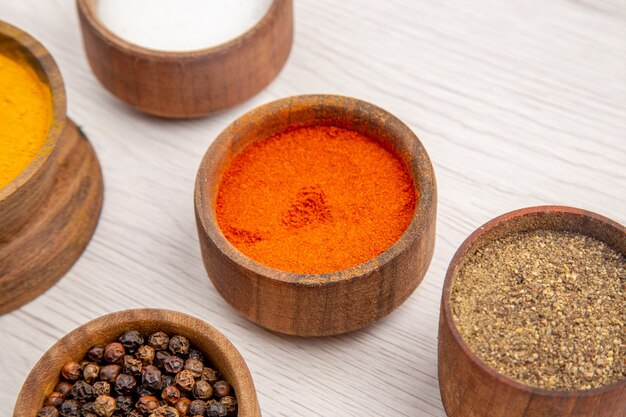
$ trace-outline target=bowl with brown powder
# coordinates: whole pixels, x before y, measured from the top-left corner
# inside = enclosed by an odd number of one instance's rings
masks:
[[[327,95],[313,95],[287,98],[260,107],[239,118],[220,135],[206,153],[198,172],[195,196],[196,216],[204,262],[209,276],[222,296],[245,317],[273,331],[302,336],[320,336],[344,333],[364,327],[389,313],[404,301],[421,282],[432,257],[435,235],[436,187],[432,166],[423,145],[409,128],[389,113],[373,105],[351,98]]]
[[[480,228],[465,241],[454,256],[447,273],[442,300],[439,333],[439,380],[443,403],[449,417],[524,417],[579,416],[618,417],[626,414],[626,228],[600,215],[574,208],[558,206],[544,206],[523,209],[500,216]]]

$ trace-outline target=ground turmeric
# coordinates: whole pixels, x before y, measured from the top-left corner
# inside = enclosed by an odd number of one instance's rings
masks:
[[[4,54],[0,50],[0,189],[12,181],[29,165],[46,140],[52,118],[52,101],[50,89],[38,76],[26,58],[13,54]]]
[[[300,273],[329,273],[353,267],[375,257],[395,243],[405,231],[413,217],[418,196],[413,180],[401,160],[378,142],[357,132],[334,127],[316,126],[295,128],[250,145],[234,158],[221,180],[216,203],[216,213],[219,226],[227,239],[244,254],[258,262],[279,270]]]

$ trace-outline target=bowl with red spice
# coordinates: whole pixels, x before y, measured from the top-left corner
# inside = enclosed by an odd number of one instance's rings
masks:
[[[198,171],[195,193],[196,218],[204,263],[210,278],[221,295],[246,318],[272,331],[299,336],[323,336],[345,333],[362,328],[387,315],[408,298],[421,282],[432,258],[435,238],[436,186],[432,165],[425,149],[414,133],[398,119],[379,107],[353,98],[331,95],[309,95],[286,98],[264,105],[242,116],[224,130],[209,148]]]
[[[108,314],[83,325],[66,335],[48,350],[35,366],[24,383],[14,409],[13,417],[45,417],[74,416],[97,417],[127,416],[176,417],[200,415],[210,417],[261,417],[255,389],[250,373],[241,355],[227,338],[212,326],[194,317],[178,312],[159,309],[137,309]]]
[[[445,410],[449,417],[553,417],[593,416],[598,417],[622,417],[626,411],[626,228],[603,216],[576,208],[560,206],[541,206],[521,209],[499,216],[477,229],[461,246],[450,263],[444,286],[440,313],[438,364],[440,389]]]

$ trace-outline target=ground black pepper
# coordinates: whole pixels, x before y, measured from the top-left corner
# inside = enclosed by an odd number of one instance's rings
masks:
[[[468,346],[484,361],[499,372],[528,385],[549,389],[591,389],[611,384],[626,378],[626,257],[604,243],[593,238],[575,233],[539,230],[511,235],[488,243],[468,256],[455,273],[451,296],[451,305],[455,323]]]

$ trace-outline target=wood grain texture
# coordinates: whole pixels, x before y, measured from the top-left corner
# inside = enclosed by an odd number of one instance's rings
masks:
[[[202,120],[167,122],[142,116],[112,97],[93,76],[84,55],[75,4],[69,0],[0,0],[0,17],[23,28],[46,44],[62,70],[68,96],[68,112],[84,129],[97,152],[105,174],[106,198],[100,223],[91,244],[73,269],[48,292],[15,312],[0,317],[1,342],[10,349],[0,356],[0,415],[11,415],[20,386],[37,360],[59,338],[77,326],[108,312],[141,306],[167,308],[190,313],[214,325],[236,345],[252,372],[263,415],[286,417],[359,417],[375,415],[445,417],[437,381],[437,329],[443,280],[452,255],[469,234],[494,216],[517,208],[545,204],[562,204],[586,208],[626,224],[626,136],[626,4],[624,0],[413,1],[389,0],[300,0],[295,2],[295,44],[286,66],[273,83],[245,104]],[[264,330],[237,314],[222,298],[206,277],[198,245],[192,194],[197,170],[205,150],[224,128],[247,110],[269,101],[291,95],[322,92],[353,96],[373,103],[396,115],[416,133],[431,156],[437,178],[438,194],[437,242],[431,266],[418,290],[393,313],[364,330],[337,337],[308,339],[280,336]],[[110,294],[107,298],[85,296],[94,292]]]
[[[0,190],[0,244],[9,240],[15,232],[21,229],[32,217],[49,195],[54,179],[54,175],[57,167],[56,161],[57,144],[66,126],[66,96],[62,78],[54,59],[41,43],[22,30],[5,22],[0,21],[0,50],[4,55],[29,62],[35,72],[50,89],[52,100],[52,123],[49,129],[47,137],[41,148],[33,160],[20,175]]]
[[[134,309],[109,314],[89,322],[67,334],[46,352],[30,373],[18,397],[13,417],[33,417],[42,406],[45,399],[54,389],[59,380],[60,370],[66,362],[73,361],[79,362],[91,347],[97,345],[105,345],[115,340],[126,331],[132,329],[146,336],[161,330],[171,336],[180,335],[188,338],[194,347],[204,353],[206,357],[233,387],[238,401],[238,417],[261,417],[254,385],[249,371],[240,354],[225,336],[213,327],[199,319],[182,313],[159,309]]]
[[[408,298],[421,282],[430,264],[434,248],[437,193],[434,172],[426,150],[412,131],[397,118],[380,108],[357,99],[333,95],[305,95],[287,98],[269,103],[241,116],[220,134],[205,155],[199,169],[195,189],[195,210],[204,264],[215,287],[226,300],[245,317],[264,327],[281,333],[299,336],[326,336],[346,333],[365,327],[387,315]],[[393,150],[404,163],[415,184],[418,199],[412,221],[398,241],[380,255],[355,267],[329,274],[298,274],[281,271],[263,265],[245,256],[227,241],[218,224],[215,209],[221,179],[235,157],[250,144],[282,132],[293,126],[334,126],[355,131],[374,139]]]
[[[51,188],[46,192],[44,201],[30,216],[28,222],[4,242],[0,242],[0,314],[10,312],[38,296],[57,282],[74,264],[81,255],[92,237],[100,216],[103,200],[103,181],[99,163],[92,147],[73,122],[69,121],[63,134],[57,144],[57,149],[52,160],[54,174]]]
[[[457,272],[467,259],[467,255],[473,253],[488,242],[516,233],[542,229],[574,232],[590,236],[606,243],[619,253],[626,255],[626,227],[597,214],[575,208],[558,206],[542,206],[522,209],[499,216],[479,228],[464,241],[451,262],[444,284],[440,316],[438,353],[439,381],[444,407],[450,417],[623,417],[626,412],[626,379],[604,387],[580,391],[547,390],[524,385],[499,373],[479,359],[464,341],[454,322],[450,300],[453,283]]]
[[[202,116],[227,108],[245,101],[265,87],[276,77],[284,65],[291,49],[293,38],[293,11],[292,0],[274,0],[267,13],[253,28],[233,40],[211,48],[186,52],[168,52],[153,50],[129,43],[112,32],[102,23],[97,14],[97,0],[76,0],[83,36],[84,47],[92,70],[101,83],[118,98],[136,108],[149,114],[169,118],[190,118]]]

